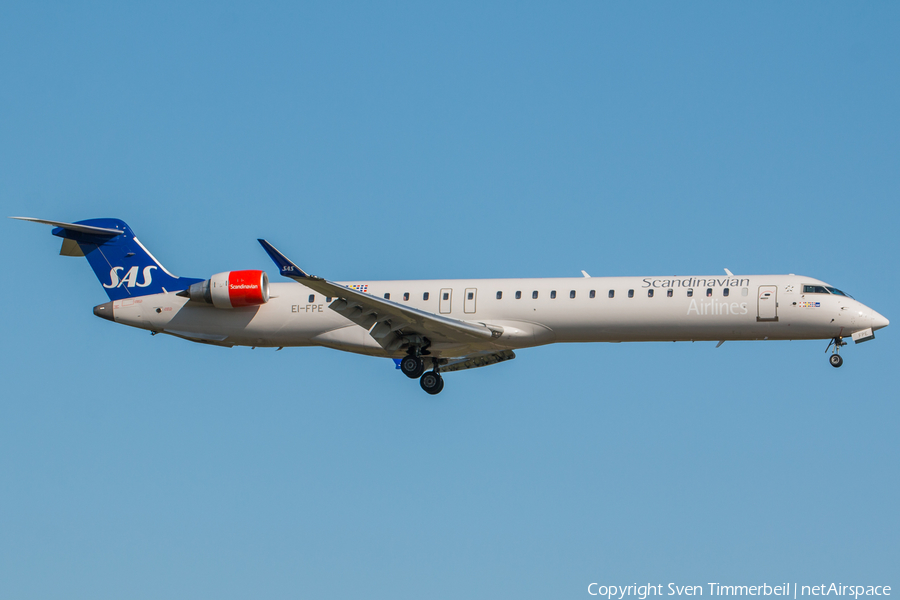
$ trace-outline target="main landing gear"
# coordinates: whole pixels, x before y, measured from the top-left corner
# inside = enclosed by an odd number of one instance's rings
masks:
[[[408,377],[412,379],[419,378],[422,389],[430,395],[435,395],[441,392],[444,386],[444,382],[440,373],[439,360],[432,357],[430,359],[433,366],[433,370],[426,372],[425,361],[421,356],[430,354],[427,349],[430,344],[425,340],[425,346],[411,344],[407,354],[400,362],[399,366],[401,371]]]
[[[444,387],[444,382],[442,377],[437,369],[426,372],[421,376],[420,385],[424,391],[431,395],[435,395],[441,392]]]
[[[424,361],[417,355],[409,354],[400,363],[400,370],[408,377],[412,379],[419,378],[425,370]]]
[[[829,361],[832,366],[836,368],[840,367],[843,363],[843,360],[839,353],[841,347],[846,345],[842,337],[836,337],[830,342],[828,348],[826,348],[826,353],[832,346],[834,347],[832,355],[829,357]]]

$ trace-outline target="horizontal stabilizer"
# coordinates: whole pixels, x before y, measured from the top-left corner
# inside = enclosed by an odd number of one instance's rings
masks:
[[[113,237],[121,235],[124,232],[116,229],[69,223],[25,217],[8,217],[14,219],[39,223],[53,226],[72,231],[88,234],[109,237]]]

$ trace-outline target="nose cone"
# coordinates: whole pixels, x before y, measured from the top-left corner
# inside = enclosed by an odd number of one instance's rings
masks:
[[[872,329],[877,330],[885,327],[889,325],[889,320],[875,311],[872,311]]]
[[[113,306],[113,302],[108,302],[103,304],[98,305],[93,308],[93,313],[97,316],[104,319],[114,322]]]

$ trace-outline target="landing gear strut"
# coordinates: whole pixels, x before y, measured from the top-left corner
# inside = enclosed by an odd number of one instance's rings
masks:
[[[843,363],[843,360],[839,353],[841,347],[846,345],[842,337],[835,337],[830,343],[826,351],[834,345],[833,354],[828,358],[831,365],[836,368],[840,367]]]

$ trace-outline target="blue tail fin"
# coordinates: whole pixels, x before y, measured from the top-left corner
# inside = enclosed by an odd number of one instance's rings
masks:
[[[119,219],[86,219],[72,224],[34,219],[23,219],[54,225],[53,234],[64,239],[61,254],[72,256],[85,256],[112,301],[165,292],[176,292],[186,289],[192,284],[203,280],[190,278],[179,278],[168,272],[140,242],[126,223]]]

